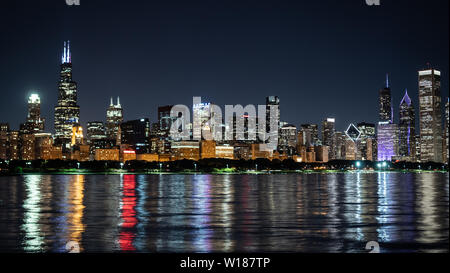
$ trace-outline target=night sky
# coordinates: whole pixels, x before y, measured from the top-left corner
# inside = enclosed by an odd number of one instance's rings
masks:
[[[279,1],[215,0],[204,1],[182,0],[141,1],[135,0],[109,1],[81,0],[81,6],[67,6],[64,0],[28,1],[2,1],[0,8],[0,122],[9,122],[14,130],[26,119],[28,95],[34,90],[42,96],[42,114],[46,119],[46,130],[53,132],[53,115],[58,93],[59,68],[64,39],[71,41],[74,80],[78,83],[78,94],[82,123],[95,120],[104,120],[111,96],[120,96],[125,120],[147,117],[156,122],[158,106],[170,104],[192,104],[192,96],[199,96],[224,108],[224,104],[264,104],[267,95],[279,95],[281,102],[281,120],[298,125],[305,123],[319,123],[327,117],[336,117],[338,130],[345,130],[349,123],[366,122],[378,122],[378,91],[384,85],[386,72],[390,74],[395,108],[395,118],[398,122],[398,106],[406,87],[418,110],[418,98],[417,72],[429,63],[442,72],[442,97],[448,97],[449,82],[449,0],[381,0],[381,7],[367,6],[364,0]]]

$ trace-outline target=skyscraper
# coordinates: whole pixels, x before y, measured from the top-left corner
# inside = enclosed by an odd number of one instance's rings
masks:
[[[273,142],[275,146],[276,145],[278,144],[278,135],[280,127],[280,100],[278,96],[268,96],[270,97],[266,97],[266,133],[267,143],[271,142],[271,139],[275,141],[277,142]],[[272,149],[277,151],[277,147],[269,147]],[[271,120],[271,112],[274,118],[274,119]],[[274,112],[271,111],[272,108]],[[271,128],[273,127],[278,127],[276,128]]]
[[[447,100],[445,107],[445,131],[444,150],[444,155],[445,155],[444,159],[448,165],[449,161],[449,133],[450,126],[449,123],[449,106],[450,102],[448,97]]]
[[[91,144],[92,141],[105,139],[106,137],[105,128],[103,122],[99,121],[93,121],[87,123],[87,143]]]
[[[389,86],[389,77],[390,76],[386,75],[386,86],[379,91],[379,121],[382,122],[390,121],[392,124],[393,120],[393,111],[391,94],[391,90]]]
[[[121,144],[126,144],[132,146],[132,148],[136,150],[137,153],[149,153],[150,129],[150,123],[149,119],[145,118],[145,119],[134,120],[125,122],[120,125],[121,129]]]
[[[303,124],[301,125],[301,129],[303,132],[304,138],[304,142],[306,147],[317,145],[320,145],[319,140],[318,125],[316,124]]]
[[[21,124],[20,129],[21,134],[32,134],[42,132],[44,131],[44,120],[41,116],[41,109],[40,111],[41,102],[40,98],[38,94],[31,94],[28,100],[28,112],[26,122],[27,123]]]
[[[116,106],[115,104],[114,106],[113,99],[111,98],[110,104],[107,110],[106,121],[106,135],[109,140],[117,141],[116,142],[116,144],[120,144],[120,125],[123,121],[123,111],[122,107],[120,103],[120,98],[118,97]]]
[[[330,160],[336,159],[335,150],[334,133],[335,135],[335,119],[333,118],[327,118],[322,124],[322,144],[329,147],[328,155]]]
[[[390,161],[397,156],[398,152],[398,125],[394,124],[393,113],[392,101],[391,94],[391,90],[389,86],[389,79],[387,75],[386,82],[386,86],[380,90],[379,95],[379,116],[380,120],[378,124],[377,143],[377,153],[378,161]]]
[[[211,129],[211,124],[210,120],[211,114],[211,103],[199,103],[193,105],[193,113],[194,117],[193,124],[194,125],[193,132],[193,139],[198,141],[202,140],[202,132],[203,130],[208,131]]]
[[[58,102],[55,108],[55,113],[54,122],[56,142],[64,145],[64,148],[70,148],[71,137],[74,124],[79,124],[80,108],[77,104],[77,83],[72,80],[72,65],[71,60],[70,41],[64,43],[64,49],[62,57],[62,61],[60,74],[59,89]]]
[[[403,159],[411,161],[415,161],[415,157],[416,153],[415,148],[415,110],[411,100],[406,89],[403,99],[400,104],[399,117],[399,156]]]
[[[297,128],[293,125],[289,124],[285,124],[280,130],[278,149],[280,152],[290,156],[294,155],[297,144]]]
[[[421,161],[426,162],[430,161],[435,162],[443,162],[442,153],[443,155],[442,146],[442,131],[441,100],[441,96],[440,92],[441,84],[440,80],[441,76],[441,72],[431,68],[432,69],[423,70],[418,72],[419,76],[418,80],[419,82],[419,109],[420,127],[421,149]]]
[[[376,133],[375,124],[373,124],[362,122],[357,125],[358,130],[362,133],[360,137],[357,145],[358,149],[357,159],[366,160],[372,161],[377,159],[377,154]]]

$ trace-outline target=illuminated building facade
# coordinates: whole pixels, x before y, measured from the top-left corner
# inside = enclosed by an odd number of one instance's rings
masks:
[[[441,72],[434,69],[426,69],[428,70],[419,71],[419,109],[420,131],[421,143],[421,162],[443,162],[442,141],[442,134],[441,99],[441,80]]]
[[[403,98],[400,104],[399,113],[399,156],[402,160],[415,161],[415,153],[416,155],[415,146],[415,110],[411,100],[406,90]]]
[[[60,74],[59,89],[58,102],[55,108],[54,120],[55,136],[57,142],[64,145],[64,148],[70,148],[71,140],[71,135],[73,131],[73,125],[79,123],[80,112],[80,108],[77,104],[77,83],[72,80],[72,69],[70,43],[65,41]]]
[[[0,123],[0,159],[5,160],[9,159],[8,158],[8,153],[7,155],[8,147],[9,147],[8,140],[9,124],[5,123]]]
[[[398,155],[398,138],[399,140],[398,134],[399,130],[398,125],[388,122],[379,122],[378,126],[378,130],[377,141],[378,147],[377,151],[378,157],[378,161],[390,161]]]
[[[44,120],[41,116],[41,109],[40,111],[41,102],[40,98],[38,94],[31,94],[28,100],[28,113],[26,121],[26,123],[22,124],[21,125],[20,132],[23,134],[31,134],[36,133],[43,132],[44,128]]]
[[[123,120],[123,109],[120,103],[120,98],[117,99],[117,103],[116,106],[113,102],[113,99],[111,98],[110,104],[107,110],[106,119],[106,135],[108,139],[116,141],[116,144],[119,145],[120,143],[120,125],[122,124]]]
[[[295,154],[297,143],[297,129],[294,125],[290,124],[286,124],[279,129],[278,150],[281,153],[291,156]]]
[[[379,95],[379,116],[380,120],[377,127],[377,157],[378,161],[390,161],[398,155],[398,125],[394,124],[391,91],[389,87],[389,80],[387,76],[386,83],[386,87],[380,90]]]
[[[202,140],[200,144],[200,149],[201,159],[216,158],[216,142],[211,140]]]
[[[51,154],[53,147],[53,139],[51,134],[49,133],[38,133],[36,134],[35,135],[35,151],[36,159],[49,160],[51,159]]]
[[[449,137],[450,131],[449,133],[450,128],[449,121],[449,106],[450,102],[448,97],[447,100],[445,107],[445,120],[444,133],[445,137],[444,144],[444,160],[446,160],[446,163],[449,164],[449,152],[450,154],[449,147]]]
[[[393,110],[392,103],[391,90],[389,86],[389,77],[387,74],[386,79],[386,86],[382,89],[379,92],[379,121],[384,122],[393,122]]]
[[[202,129],[206,131],[210,130],[211,129],[210,125],[211,108],[211,104],[209,103],[201,103],[197,104],[194,104],[193,107],[193,139],[198,141],[202,140]]]
[[[336,151],[334,137],[335,139],[335,119],[333,118],[328,118],[322,122],[322,144],[329,147],[328,156],[330,160],[335,159],[336,159]]]
[[[301,127],[301,131],[303,132],[304,142],[305,146],[308,147],[318,145],[320,145],[318,129],[318,125],[316,124],[302,124]]]
[[[228,159],[233,160],[234,158],[234,147],[230,145],[226,144],[220,144],[222,145],[217,145],[215,149],[215,157],[217,158],[224,159]]]
[[[280,123],[280,117],[281,113],[280,106],[280,100],[278,96],[270,96],[266,98],[266,138],[268,138],[267,143],[270,143],[271,139],[277,139],[277,134],[279,133]],[[273,119],[272,120],[272,125],[271,122],[271,112],[273,116],[275,118]],[[277,150],[277,147],[270,147],[274,149],[272,150]],[[277,130],[271,130],[276,128],[274,128],[274,126],[277,127]],[[278,139],[275,143],[276,146],[278,143]],[[273,108],[274,112],[272,113],[271,108]],[[269,132],[274,131],[271,133]]]
[[[348,128],[345,132],[345,133],[347,137],[345,141],[345,156],[346,160],[355,160],[357,159],[358,149],[358,144],[360,140],[361,134],[359,130],[354,124],[350,124]]]
[[[335,159],[339,160],[343,160],[345,159],[345,155],[346,139],[347,137],[344,132],[337,131],[336,130],[334,139],[335,145]]]
[[[198,161],[200,158],[200,142],[198,141],[179,141],[177,142],[172,142],[171,146],[172,154],[172,160],[182,160],[184,159]]]
[[[376,142],[376,131],[375,124],[373,124],[362,122],[357,125],[358,130],[360,131],[361,135],[357,144],[358,148],[358,152],[357,157],[358,160],[367,160],[372,161],[377,159],[376,151],[377,147]]]
[[[20,144],[21,142],[20,151],[20,158],[23,160],[34,160],[36,159],[35,148],[35,135],[33,134],[21,134],[20,137]]]
[[[87,123],[87,133],[86,135],[87,139],[87,143],[89,144],[96,140],[99,140],[106,139],[106,135],[105,130],[104,123],[100,121],[93,121]]]
[[[158,149],[159,153],[170,154],[170,149],[171,145],[170,142],[170,130],[172,125],[176,118],[170,116],[171,108],[172,110],[173,105],[164,106],[158,107],[158,122],[157,127],[152,130],[157,132],[152,134],[162,141],[158,143],[161,145]]]
[[[74,124],[72,128],[71,140],[71,144],[72,146],[79,145],[83,144],[83,138],[84,138],[82,126],[79,124]]]
[[[95,152],[95,160],[98,161],[119,161],[120,157],[119,156],[120,151],[116,148],[112,148],[114,149],[96,149]]]
[[[150,122],[148,118],[144,118],[146,119],[141,119],[129,121],[125,122],[120,125],[121,130],[121,144],[129,145],[138,153],[149,153],[150,149]]]

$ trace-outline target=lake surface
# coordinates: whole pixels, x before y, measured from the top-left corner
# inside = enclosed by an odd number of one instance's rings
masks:
[[[381,252],[449,252],[449,173],[339,173],[333,174],[240,175],[32,175],[0,177],[0,252],[66,252],[67,242],[76,242],[81,252],[287,252],[317,252],[321,253],[360,252],[364,254],[367,241],[379,242]]]

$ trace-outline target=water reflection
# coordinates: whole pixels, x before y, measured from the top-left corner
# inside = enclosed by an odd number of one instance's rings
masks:
[[[25,185],[26,197],[23,204],[24,214],[23,218],[24,222],[21,228],[25,234],[24,239],[24,250],[27,252],[39,252],[44,244],[44,240],[42,235],[39,221],[40,221],[41,212],[40,203],[41,199],[40,184],[40,176],[34,175],[25,177]]]
[[[122,194],[121,211],[121,232],[119,236],[120,248],[123,251],[134,251],[136,250],[133,244],[133,241],[135,237],[135,227],[137,223],[135,206],[136,208],[136,196],[135,192],[136,184],[136,175],[123,175],[122,186],[123,190]]]
[[[317,252],[365,252],[365,244],[369,241],[379,241],[383,252],[448,252],[449,224],[449,194],[448,173],[372,173],[356,172],[337,174],[240,175],[123,175],[119,176],[87,175],[62,176],[29,175],[10,178],[0,176],[0,252],[24,251],[29,252],[65,252],[65,245],[70,241],[78,242],[83,252],[234,252],[270,251]]]

